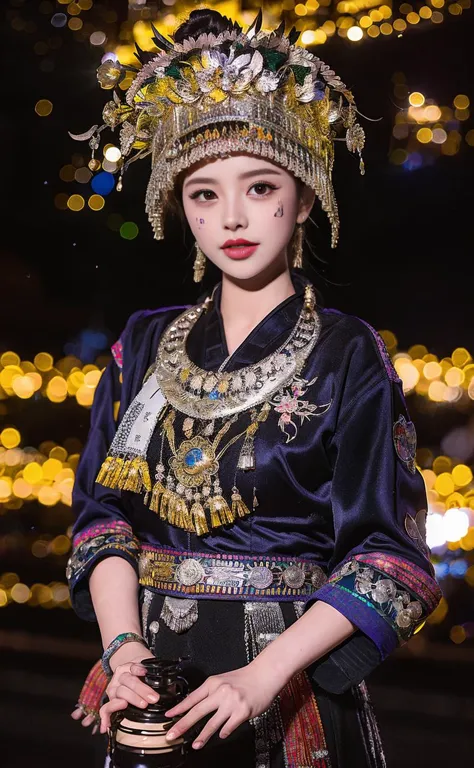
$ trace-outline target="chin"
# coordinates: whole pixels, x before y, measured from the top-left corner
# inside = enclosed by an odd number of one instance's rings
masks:
[[[232,261],[231,259],[219,260],[221,263],[217,264],[224,274],[231,278],[242,280],[251,280],[273,268],[276,269],[281,260],[277,259],[263,261],[249,257],[249,259]]]

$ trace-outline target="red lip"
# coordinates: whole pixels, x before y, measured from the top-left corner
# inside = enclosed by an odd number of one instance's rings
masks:
[[[247,245],[258,245],[258,243],[256,243],[249,241],[245,239],[239,238],[240,239],[232,240],[227,240],[221,247],[222,249],[226,248],[230,246]]]

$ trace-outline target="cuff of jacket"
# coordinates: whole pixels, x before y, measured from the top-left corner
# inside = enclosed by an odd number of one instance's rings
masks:
[[[99,560],[109,556],[119,556],[128,561],[138,574],[138,561],[140,546],[138,539],[134,536],[131,527],[123,521],[112,521],[112,522],[96,524],[74,537],[73,542],[73,550],[66,569],[66,576],[68,581],[72,606],[78,616],[83,619],[90,621],[96,620],[88,583],[91,572]]]
[[[322,689],[334,694],[341,694],[365,680],[381,662],[380,652],[375,644],[369,637],[358,630],[341,644],[325,656],[313,663],[308,670],[311,677]]]
[[[383,661],[396,648],[398,643],[397,634],[387,620],[381,616],[373,606],[361,596],[344,586],[326,583],[311,597],[311,601],[315,599],[331,605],[363,632],[375,645],[379,653],[379,661]]]

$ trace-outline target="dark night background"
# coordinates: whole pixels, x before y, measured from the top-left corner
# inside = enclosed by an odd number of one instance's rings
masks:
[[[33,45],[52,36],[51,14],[39,13],[37,2],[4,2],[1,132],[2,136],[2,234],[0,250],[0,354],[11,349],[28,361],[44,349],[58,359],[83,331],[105,333],[103,346],[83,362],[92,362],[115,341],[133,310],[194,301],[200,292],[192,282],[193,239],[176,224],[169,226],[165,242],[154,242],[143,204],[149,160],[132,165],[125,175],[123,192],[108,195],[104,210],[58,211],[53,200],[59,192],[86,193],[85,185],[60,181],[59,170],[78,152],[88,158],[88,146],[69,139],[68,130],[79,134],[97,121],[107,98],[97,85],[95,73],[103,50],[77,41],[68,27],[53,32],[63,43],[49,53],[54,63],[52,71],[42,72]],[[450,105],[458,93],[474,98],[473,15],[469,8],[459,17],[446,13],[443,24],[421,23],[403,35],[351,43],[335,37],[315,50],[354,91],[360,112],[378,122],[361,121],[367,133],[365,177],[359,176],[357,160],[342,145],[337,147],[335,183],[342,224],[339,248],[331,252],[325,215],[315,209],[308,234],[315,251],[327,262],[319,276],[309,267],[326,305],[360,316],[377,328],[394,331],[403,350],[418,342],[442,359],[456,347],[474,348],[472,313],[472,247],[474,147],[462,141],[455,156],[438,156],[433,164],[410,171],[389,163],[395,114],[401,105],[393,96],[393,72],[404,72],[409,91],[420,91],[440,105]],[[31,765],[76,768],[94,765],[94,739],[69,718],[84,676],[100,652],[97,627],[82,622],[69,610],[43,610],[13,603],[0,612],[0,731],[2,738],[0,765],[9,768]],[[474,639],[457,646],[448,639],[449,625],[473,619],[474,589],[448,581],[443,590],[451,606],[447,624],[427,628],[427,641],[400,650],[368,680],[378,711],[389,768],[468,764],[474,720],[470,680],[474,669]],[[0,401],[0,427],[16,425],[28,445],[86,437],[89,412],[70,399],[61,405],[8,398]],[[2,543],[0,571],[18,571],[23,582],[63,580],[66,557],[40,561]],[[449,427],[465,422],[469,414],[453,409],[432,413],[416,406],[417,396],[409,396],[408,404],[417,427],[419,445],[435,447]],[[0,536],[27,532],[39,524],[37,504],[4,511],[0,518]],[[41,525],[62,534],[73,518],[70,509],[41,511]],[[139,225],[139,237],[128,242],[106,225],[111,212]],[[127,3],[108,1],[100,6],[117,12],[116,26],[127,18]],[[49,99],[54,106],[50,117],[39,117],[34,111],[38,99]],[[37,25],[31,32],[12,28],[13,13]],[[474,126],[472,117],[458,129],[464,134]]]

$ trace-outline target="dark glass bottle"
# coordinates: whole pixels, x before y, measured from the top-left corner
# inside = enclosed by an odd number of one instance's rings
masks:
[[[179,673],[182,659],[170,660],[147,658],[140,662],[146,669],[144,680],[160,697],[157,703],[150,703],[145,710],[130,704],[125,709],[112,714],[109,741],[109,753],[111,760],[111,768],[178,768],[184,765],[189,744],[192,739],[189,732],[182,737],[169,742],[164,737],[178,717],[172,718],[166,717],[164,713],[178,703],[188,693],[188,683]]]

